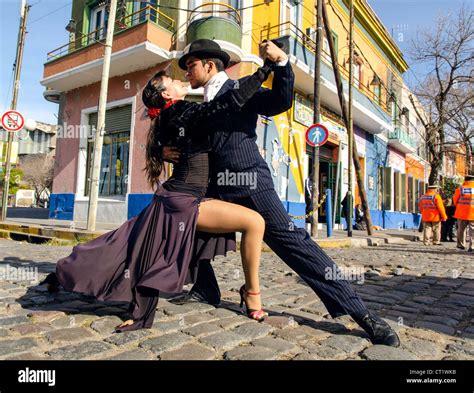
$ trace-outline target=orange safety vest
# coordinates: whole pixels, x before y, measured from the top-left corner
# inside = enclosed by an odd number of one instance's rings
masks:
[[[456,208],[454,217],[461,220],[465,220],[470,221],[474,220],[474,181],[465,181],[461,187],[457,188],[453,197],[453,201]]]
[[[427,193],[422,196],[420,200],[420,210],[422,214],[422,221],[427,222],[438,222],[442,219],[447,219],[447,218],[442,200],[438,193]]]

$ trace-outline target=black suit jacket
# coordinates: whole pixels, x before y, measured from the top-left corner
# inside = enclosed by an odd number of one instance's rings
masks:
[[[231,200],[248,196],[258,192],[274,188],[272,177],[267,164],[261,155],[256,142],[257,138],[256,129],[258,115],[273,116],[286,111],[291,108],[293,99],[294,75],[289,61],[286,66],[278,66],[274,68],[274,75],[272,89],[260,88],[240,111],[212,124],[214,131],[211,135],[210,176],[210,184],[208,196],[217,197],[224,200]],[[233,88],[236,81],[228,79],[220,89],[216,97]]]

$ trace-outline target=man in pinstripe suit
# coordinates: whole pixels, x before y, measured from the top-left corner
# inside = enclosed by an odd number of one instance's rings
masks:
[[[348,281],[335,278],[327,279],[327,271],[338,271],[333,260],[313,241],[305,230],[294,226],[275,190],[270,170],[259,152],[256,142],[256,126],[258,115],[273,116],[288,110],[292,107],[294,76],[287,55],[272,42],[265,42],[260,45],[260,54],[262,58],[275,63],[272,89],[261,89],[246,105],[239,114],[228,117],[223,122],[217,121],[212,126],[217,128],[212,134],[213,151],[211,156],[210,195],[257,210],[264,218],[267,225],[264,240],[269,247],[312,288],[321,299],[333,318],[348,314],[368,333],[373,343],[394,346],[399,346],[399,338],[387,323],[367,309]],[[195,40],[187,49],[179,62],[193,88],[204,86],[204,100],[211,100],[234,86],[235,82],[229,79],[224,71],[229,62],[229,56],[212,40]],[[217,305],[220,301],[220,291],[210,262],[200,264],[196,281],[187,300],[198,299]],[[237,184],[221,180],[229,178],[230,173],[242,180],[255,177],[257,184],[247,184],[243,181]]]

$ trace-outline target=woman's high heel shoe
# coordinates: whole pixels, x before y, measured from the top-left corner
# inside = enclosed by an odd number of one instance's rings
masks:
[[[247,291],[245,288],[245,283],[240,289],[239,291],[241,300],[240,303],[240,307],[243,308],[243,304],[245,303],[247,316],[250,318],[255,320],[259,322],[263,321],[268,314],[262,308],[258,310],[249,309],[245,301],[245,296],[250,295],[256,296],[260,295],[260,292],[256,293]]]

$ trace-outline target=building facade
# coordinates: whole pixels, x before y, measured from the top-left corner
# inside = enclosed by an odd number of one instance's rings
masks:
[[[272,173],[276,191],[290,215],[300,216],[305,214],[304,181],[309,176],[313,161],[312,150],[305,142],[305,131],[312,123],[315,50],[315,1],[277,0],[270,2],[246,0],[230,0],[217,3],[198,0],[160,1],[119,1],[111,64],[105,132],[99,192],[98,222],[120,223],[140,212],[151,201],[152,191],[147,184],[143,170],[145,145],[149,122],[141,100],[141,92],[150,76],[167,67],[176,77],[185,78],[175,61],[191,41],[200,38],[214,39],[231,55],[231,66],[225,71],[234,79],[250,74],[262,63],[258,56],[258,43],[264,40],[288,35],[291,63],[296,76],[293,106],[290,110],[272,118],[260,117],[257,124],[258,146]],[[408,66],[396,44],[365,0],[355,2],[354,121],[355,136],[371,212],[375,224],[385,228],[413,228],[418,226],[419,218],[415,201],[426,181],[427,167],[418,147],[416,116],[409,109],[402,77]],[[104,39],[107,16],[107,2],[92,0],[73,0],[71,20],[68,26],[69,40],[64,46],[50,52],[44,67],[45,98],[59,104],[60,127],[63,132],[57,141],[56,164],[50,210],[50,218],[86,221],[90,166],[93,146],[90,132],[96,124]],[[328,142],[320,148],[320,190],[331,188],[335,197],[338,223],[340,202],[348,188],[347,133],[342,120],[327,40],[325,36],[321,72],[322,121],[329,130]],[[348,1],[331,0],[327,6],[335,46],[345,91],[348,84]],[[198,101],[203,94],[199,89],[191,93]],[[304,219],[295,219],[297,226],[304,226]],[[326,218],[323,206],[319,213],[322,221]],[[358,190],[353,175],[356,199],[358,203]],[[271,87],[271,78],[265,84]]]

